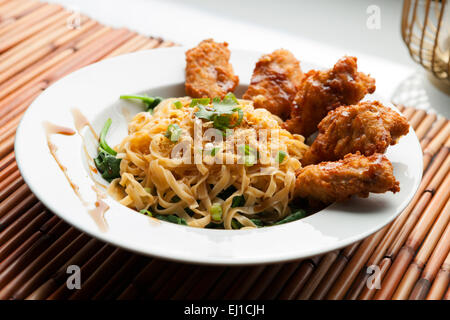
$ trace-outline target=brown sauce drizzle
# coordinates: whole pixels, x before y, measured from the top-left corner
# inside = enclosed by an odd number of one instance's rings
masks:
[[[79,188],[70,178],[67,172],[67,168],[61,163],[56,153],[57,148],[50,140],[51,135],[56,134],[71,136],[77,133],[73,129],[57,125],[56,125],[47,121],[43,123],[43,125],[45,130],[48,148],[52,156],[65,176],[71,187],[83,205],[87,207],[89,204],[84,200],[79,192]],[[94,209],[89,209],[88,212],[102,233],[108,230],[108,226],[104,216],[105,212],[110,208],[103,200],[106,196],[93,184],[92,189],[96,192],[97,198]],[[78,110],[73,109],[72,115],[73,113],[76,128],[83,141],[83,147],[87,156],[93,161],[87,152],[83,137],[80,132],[84,126],[88,125],[94,135],[98,139],[97,135],[88,121]],[[97,169],[89,165],[90,171],[97,173]],[[106,187],[91,179],[97,184],[105,188]]]
[[[108,230],[108,226],[104,216],[105,213],[110,207],[102,200],[107,196],[101,192],[94,184],[92,188],[95,192],[97,196],[97,199],[95,203],[95,208],[88,211],[91,216],[99,228],[101,232],[105,232]]]
[[[77,196],[83,204],[86,204],[85,200],[81,196],[79,192],[79,187],[75,184],[73,182],[70,178],[67,172],[67,167],[63,166],[58,157],[56,153],[57,147],[52,143],[50,139],[51,135],[56,134],[68,135],[69,136],[73,135],[76,133],[73,129],[57,125],[56,125],[47,121],[43,125],[45,130],[47,143],[50,152],[52,156],[65,176],[71,187]]]
[[[78,108],[72,108],[71,111],[73,118],[75,127],[78,133],[82,140],[83,145],[83,149],[85,154],[90,171],[89,172],[90,177],[96,185],[102,188],[106,189],[107,187],[96,180],[92,173],[97,174],[98,172],[95,166],[91,165],[94,161],[87,150],[84,135],[81,134],[82,129],[86,126],[88,126],[92,134],[97,141],[99,138],[89,121],[81,112]]]
[[[82,129],[86,126],[88,126],[91,132],[97,141],[99,138],[97,134],[92,126],[86,117],[82,114],[80,110],[76,108],[72,108],[71,111],[74,120],[75,128],[77,129],[78,133],[81,133]]]

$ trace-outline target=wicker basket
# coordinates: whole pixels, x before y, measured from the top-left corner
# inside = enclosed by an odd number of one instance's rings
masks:
[[[450,94],[450,13],[448,0],[404,0],[401,29],[402,29],[402,37],[409,50],[411,57],[429,71],[431,81],[442,90]]]

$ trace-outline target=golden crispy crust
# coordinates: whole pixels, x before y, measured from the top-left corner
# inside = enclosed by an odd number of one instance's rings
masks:
[[[375,80],[366,74],[357,71],[357,59],[354,57],[345,56],[338,61],[331,70],[321,71],[312,70],[306,73],[299,90],[295,98],[289,119],[284,124],[285,128],[294,133],[301,134],[306,137],[316,131],[318,123],[326,116],[328,112],[342,105],[349,105],[358,103],[367,93],[373,93],[375,90]]]
[[[323,161],[332,161],[342,159],[346,154],[359,152],[365,156],[369,156],[375,153],[384,153],[389,145],[396,144],[400,137],[407,134],[409,130],[409,125],[406,118],[391,109],[384,106],[379,101],[373,101],[369,102],[361,102],[357,105],[343,106],[329,112],[327,116],[319,123],[319,134],[302,160],[302,165],[317,163]]]
[[[216,43],[211,38],[203,41],[196,47],[186,51],[186,75],[185,88],[186,94],[194,98],[208,97],[212,98],[217,97],[223,98],[228,92],[232,92],[239,83],[239,78],[234,73],[232,66],[229,62],[230,56],[230,51],[226,42],[222,43]]]
[[[279,49],[269,54],[263,55],[256,64],[249,87],[243,96],[244,99],[253,100],[255,108],[264,108],[283,119],[288,117],[293,100],[299,88],[303,75],[299,62],[292,53],[284,49]]]
[[[326,203],[331,203],[337,201],[343,201],[354,195],[362,197],[368,197],[369,193],[383,193],[388,191],[397,192],[400,190],[399,183],[394,177],[392,164],[383,154],[376,153],[369,157],[358,154],[347,154],[342,161],[330,162],[323,162],[319,164],[306,166],[298,171],[297,176],[295,193],[299,197]]]

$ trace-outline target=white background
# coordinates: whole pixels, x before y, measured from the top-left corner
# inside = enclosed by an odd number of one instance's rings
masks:
[[[266,52],[282,47],[292,50],[297,58],[330,67],[341,56],[345,54],[357,56],[360,69],[371,74],[377,81],[377,94],[385,98],[419,108],[434,110],[450,119],[450,97],[444,94],[431,85],[421,67],[412,61],[400,35],[400,25],[402,1],[384,0],[335,1],[329,0],[310,1],[304,0],[220,0],[50,0],[83,13],[105,24],[120,27],[126,27],[146,35],[158,36],[183,45],[191,46],[208,37],[229,42],[231,47],[258,50]],[[371,4],[380,8],[380,29],[369,29],[366,24],[370,14],[366,11]]]

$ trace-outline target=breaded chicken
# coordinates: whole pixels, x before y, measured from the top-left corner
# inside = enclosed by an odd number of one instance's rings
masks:
[[[298,197],[320,202],[325,203],[331,203],[337,201],[343,201],[354,195],[361,197],[368,197],[369,193],[383,193],[388,191],[397,192],[400,190],[399,183],[394,177],[392,164],[383,154],[376,153],[368,157],[358,154],[347,154],[343,160],[332,162],[323,162],[319,164],[306,166],[298,171],[296,180],[295,193]]]
[[[215,43],[212,39],[208,39],[201,42],[198,46],[186,51],[186,75],[185,88],[186,94],[194,98],[208,97],[213,98],[218,97],[223,98],[228,92],[232,92],[238,84],[239,80],[238,76],[234,74],[233,67],[229,62],[230,56],[230,51],[228,48],[228,43]]]
[[[345,56],[338,61],[331,70],[321,71],[312,70],[306,73],[299,90],[295,98],[291,111],[290,118],[285,122],[284,127],[291,132],[300,134],[306,137],[310,135],[317,130],[317,126],[322,119],[326,116],[328,112],[342,105],[350,105],[358,103],[366,94],[375,92],[375,80],[366,74],[357,71],[357,58],[353,57]]]
[[[243,96],[244,99],[253,100],[255,108],[264,108],[283,119],[285,119],[289,116],[292,103],[299,88],[303,75],[299,62],[290,51],[283,49],[279,49],[269,54],[263,55],[256,64],[249,87]]]
[[[370,102],[360,102],[359,104],[347,106],[342,106],[330,112],[318,125],[319,133],[310,148],[306,153],[302,160],[303,165],[318,163],[322,161],[333,161],[341,159],[348,153],[355,153],[358,151],[365,156],[369,156],[375,153],[384,153],[389,145],[393,145],[397,143],[401,136],[406,135],[409,130],[409,125],[407,120],[400,114],[376,101]]]

